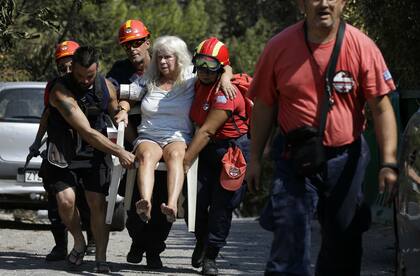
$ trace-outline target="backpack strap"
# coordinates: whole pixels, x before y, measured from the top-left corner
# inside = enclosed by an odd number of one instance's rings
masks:
[[[97,74],[94,85],[94,92],[96,96],[99,100],[99,103],[103,111],[106,111],[107,109],[110,97],[108,87],[106,83],[106,79],[101,75]]]
[[[332,86],[332,82],[333,74],[335,73],[337,61],[340,53],[342,42],[343,42],[346,25],[345,21],[341,18],[338,30],[336,35],[336,39],[332,53],[326,70],[325,79],[324,93],[323,98],[323,102],[321,102],[320,113],[320,119],[318,132],[321,137],[325,136],[324,135],[327,117],[327,115],[331,108],[334,103],[332,96],[333,89]],[[309,44],[307,26],[305,21],[304,28],[305,42],[309,52],[313,59],[313,53],[311,48]]]
[[[234,118],[235,115],[243,121],[248,127],[249,129],[249,126],[247,122],[248,120],[249,119],[245,116],[240,115],[237,111],[234,110],[232,113],[232,115],[230,117],[235,128],[238,133],[242,135],[244,133],[241,133],[239,128]],[[237,86],[237,84],[233,84],[236,88],[237,90],[242,96],[244,100],[245,110],[246,108],[246,97],[240,90]],[[246,109],[245,112],[246,114]]]

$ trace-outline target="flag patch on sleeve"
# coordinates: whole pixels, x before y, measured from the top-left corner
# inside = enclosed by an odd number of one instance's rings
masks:
[[[389,70],[386,70],[383,74],[384,80],[387,81],[393,78],[392,77],[392,76]]]
[[[223,103],[223,104],[227,103],[227,98],[223,95],[221,96],[217,96],[216,101],[216,103]]]

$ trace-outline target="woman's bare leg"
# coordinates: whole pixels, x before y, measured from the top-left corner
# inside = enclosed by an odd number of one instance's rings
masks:
[[[146,141],[139,144],[136,150],[136,155],[139,162],[137,177],[137,183],[140,195],[140,200],[136,204],[136,210],[140,217],[144,221],[148,221],[151,217],[151,199],[153,191],[154,183],[154,173],[157,162],[161,159],[162,155],[162,151],[161,147],[157,144],[153,142]]]
[[[161,206],[161,211],[165,214],[169,222],[173,222],[176,220],[177,212],[177,203],[179,195],[181,192],[184,180],[183,161],[186,149],[186,144],[183,142],[173,142],[164,147],[163,152],[163,157],[165,161],[167,168],[167,177],[168,197],[168,201],[167,205],[163,202]]]

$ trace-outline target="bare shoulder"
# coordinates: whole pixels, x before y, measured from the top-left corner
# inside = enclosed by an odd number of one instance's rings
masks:
[[[56,105],[57,101],[60,101],[69,98],[74,99],[74,96],[62,83],[58,82],[52,87],[50,94],[50,103],[54,106]]]
[[[56,83],[50,92],[49,101],[51,105],[59,110],[62,115],[66,116],[70,114],[77,104],[73,94],[62,84],[60,83]]]

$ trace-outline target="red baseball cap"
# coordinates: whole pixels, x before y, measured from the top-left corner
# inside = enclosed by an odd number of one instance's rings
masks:
[[[228,151],[225,154],[222,159],[222,169],[220,177],[220,181],[223,188],[229,191],[234,191],[238,190],[241,186],[244,180],[246,169],[247,164],[245,159],[241,150],[238,146],[233,147],[229,147]]]

